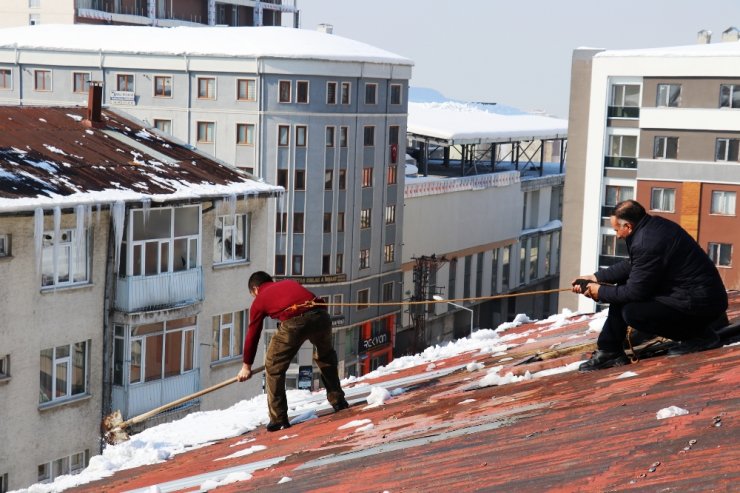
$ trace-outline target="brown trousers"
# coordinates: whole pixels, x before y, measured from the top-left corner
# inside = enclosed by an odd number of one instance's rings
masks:
[[[331,319],[325,309],[314,309],[280,323],[278,330],[269,343],[265,363],[265,376],[270,422],[288,422],[288,408],[285,387],[285,376],[291,362],[303,343],[308,339],[314,346],[313,358],[320,371],[322,380],[326,390],[328,402],[333,405],[341,401],[344,397],[339,378],[337,366],[338,362],[336,353],[332,345]]]

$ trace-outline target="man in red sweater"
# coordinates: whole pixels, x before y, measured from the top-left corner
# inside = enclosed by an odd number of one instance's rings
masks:
[[[311,306],[309,302],[321,300],[296,281],[286,280],[275,282],[267,272],[259,271],[251,275],[248,282],[249,291],[255,298],[250,309],[250,320],[243,351],[243,365],[236,378],[241,382],[249,379],[252,374],[251,367],[254,361],[263,325],[263,321],[266,316],[280,321],[277,332],[273,336],[268,347],[265,363],[266,386],[270,421],[266,428],[271,432],[290,427],[285,386],[285,376],[291,362],[303,343],[308,339],[314,346],[313,358],[321,373],[328,400],[336,412],[349,407],[342,390],[338,374],[336,353],[332,346],[331,320],[324,306]]]

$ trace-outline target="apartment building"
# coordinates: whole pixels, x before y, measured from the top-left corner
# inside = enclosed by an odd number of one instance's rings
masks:
[[[244,294],[244,281],[273,255],[268,202],[274,202],[283,191],[158,133],[133,119],[100,109],[99,101],[89,110],[65,107],[0,107],[0,279],[0,444],[0,474],[3,490],[21,488],[81,470],[101,450],[100,418],[118,409],[127,419],[235,376],[239,369],[250,299]],[[191,411],[224,408],[261,391],[261,381],[255,379],[185,403],[169,413],[169,420]]]
[[[633,198],[645,205],[649,213],[669,218],[684,227],[707,252],[716,265],[727,289],[740,288],[740,271],[735,250],[740,243],[740,219],[737,214],[736,199],[740,186],[740,165],[738,153],[740,138],[740,79],[735,68],[740,57],[738,30],[731,28],[724,32],[722,42],[710,43],[706,32],[699,32],[700,43],[690,46],[620,51],[579,49],[573,53],[571,96],[568,182],[565,191],[562,272],[569,279],[615,263],[627,255],[624,243],[616,239],[608,221],[611,208],[621,200]],[[593,308],[592,302],[584,297],[564,294],[560,306],[583,309]]]
[[[384,286],[401,281],[400,259],[403,212],[403,173],[397,172],[399,156],[405,156],[408,81],[412,63],[407,59],[349,39],[313,31],[273,27],[223,29],[216,27],[159,29],[150,27],[110,26],[40,26],[0,29],[0,104],[23,105],[84,104],[88,81],[101,81],[104,89],[103,106],[118,108],[197,148],[286,189],[286,196],[272,209],[272,238],[263,240],[276,248],[269,262],[259,266],[281,278],[294,278],[331,303],[342,376],[358,375],[367,356],[359,334],[383,327],[395,327],[402,307],[374,304],[388,297],[401,301],[400,288],[389,291]],[[289,374],[289,385],[296,385],[299,367],[311,364],[311,349],[306,345]],[[385,222],[383,216],[388,206],[397,208],[393,222]]]
[[[110,0],[4,0],[1,10],[0,27],[6,27],[41,24],[95,24],[118,25],[146,25],[168,27],[185,25],[194,26],[280,26],[284,22],[298,28],[299,13],[294,0]]]

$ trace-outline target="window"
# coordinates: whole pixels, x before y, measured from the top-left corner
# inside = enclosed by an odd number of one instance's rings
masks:
[[[5,474],[0,474],[0,493],[7,493],[9,487],[8,484],[8,475],[7,473]]]
[[[70,399],[87,393],[89,374],[89,350],[90,340],[72,344],[58,346],[42,350],[40,354],[40,385],[39,400],[40,404]]]
[[[236,214],[232,215],[216,216],[213,255],[213,260],[214,264],[244,261],[249,259],[249,217],[244,214]]]
[[[401,94],[402,86],[399,84],[390,84],[390,104],[395,105],[401,105]]]
[[[384,259],[385,263],[393,263],[395,260],[395,244],[386,244],[384,247]]]
[[[278,146],[289,146],[290,138],[290,127],[287,125],[278,125]]]
[[[368,308],[369,298],[369,289],[361,289],[363,290],[358,290],[357,295],[357,309],[360,310]]]
[[[339,176],[338,185],[340,190],[345,190],[346,188],[346,170],[344,169],[340,169],[339,172]]]
[[[530,280],[538,278],[538,263],[539,241],[539,237],[533,237],[529,239],[530,249],[529,248],[530,253],[529,264],[530,270],[529,274]]]
[[[740,85],[736,85],[722,84],[720,87],[720,108],[740,108]]]
[[[331,270],[331,255],[322,255],[322,275],[326,275],[330,274]]]
[[[337,232],[344,232],[345,230],[345,213],[343,212],[338,212],[337,215]]]
[[[286,271],[286,255],[275,255],[275,275],[281,276],[285,275]]]
[[[7,90],[12,89],[12,74],[11,69],[0,69],[0,89]]]
[[[303,125],[299,125],[295,127],[296,137],[296,144],[295,142],[296,147],[305,147],[307,143],[307,127]]]
[[[241,123],[236,125],[237,137],[236,135],[237,145],[243,145],[254,146],[254,134],[255,128],[254,124],[249,124]]]
[[[88,92],[90,80],[90,73],[86,72],[73,72],[73,92],[78,93],[84,93]]]
[[[29,14],[29,25],[33,26],[34,25],[38,25],[40,22],[40,15],[38,14]]]
[[[387,171],[387,183],[388,185],[392,185],[397,183],[397,166],[395,165],[389,165]]]
[[[712,193],[710,210],[710,214],[725,215],[729,215],[734,216],[736,208],[736,192],[720,191],[714,190]]]
[[[212,318],[212,328],[211,359],[212,362],[220,361],[238,357],[242,354],[248,310],[242,310],[236,312],[217,315]]]
[[[215,78],[209,77],[197,77],[197,87],[198,93],[197,97],[200,99],[215,99],[216,95],[216,82]]]
[[[625,186],[607,185],[605,188],[605,201],[604,205],[612,208],[622,201],[632,199],[634,195],[634,187],[630,186]],[[607,214],[611,216],[611,211]]]
[[[154,119],[154,127],[163,133],[171,135],[172,133],[172,121],[165,119]]]
[[[127,254],[121,256],[122,262],[127,259],[129,263],[118,270],[128,276],[156,276],[164,273],[184,271],[197,268],[199,264],[201,207],[195,206],[152,208],[148,210],[139,209],[131,211],[130,226],[127,240],[132,243],[125,246]]]
[[[90,456],[89,450],[84,451],[57,459],[53,461],[38,465],[37,470],[38,474],[37,478],[39,483],[49,483],[53,481],[57,478],[64,475],[72,475],[80,473],[88,465]],[[6,491],[0,487],[0,491]]]
[[[498,286],[497,282],[498,278],[499,249],[493,249],[492,252],[491,275],[491,293],[496,294],[498,291]]]
[[[63,229],[56,231],[45,231],[43,235],[42,248],[42,287],[53,286],[66,286],[87,283],[89,279],[89,251],[87,230],[82,232],[82,238],[77,237],[78,233],[77,229]]]
[[[325,170],[325,179],[324,189],[327,190],[332,190],[333,186],[333,170]]]
[[[305,190],[305,170],[295,170],[294,189],[297,190]]]
[[[342,274],[343,272],[343,254],[341,253],[337,253],[336,258],[336,266],[335,268],[336,274]]]
[[[215,122],[197,122],[197,143],[214,143]]]
[[[398,161],[398,147],[400,131],[400,127],[397,125],[392,125],[387,128],[389,129],[388,136],[388,140],[390,147],[390,162],[395,165]]]
[[[363,140],[364,146],[375,146],[375,126],[363,126]]]
[[[637,168],[637,136],[625,135],[611,135],[609,138],[609,146],[605,160],[605,167]]]
[[[675,189],[661,188],[651,188],[651,198],[650,207],[652,211],[669,212],[675,212]]]
[[[323,215],[323,232],[326,233],[331,233],[332,219],[332,213],[330,212],[325,212]]]
[[[293,212],[293,233],[300,234],[304,233],[304,213],[300,212]]]
[[[335,127],[333,126],[328,126],[327,125],[325,135],[326,133],[326,147],[334,147],[335,145]]]
[[[653,157],[656,159],[677,159],[678,141],[678,137],[665,137],[661,136],[659,137],[655,137],[654,146],[654,153]]]
[[[616,257],[628,257],[627,247],[625,241],[619,239],[616,235],[610,234],[602,234],[602,242],[601,255]]]
[[[28,4],[29,8],[40,8],[41,0],[29,0]]]
[[[612,87],[610,106],[608,110],[608,117],[615,118],[639,118],[640,94],[640,86],[635,84],[614,84]]]
[[[387,205],[385,208],[385,224],[395,224],[396,206],[394,205]]]
[[[732,248],[732,244],[714,243],[708,243],[708,255],[715,265],[719,267],[731,267]]]
[[[715,157],[716,161],[739,161],[739,151],[738,153],[740,139],[718,138],[716,141],[716,148]]]
[[[130,361],[129,382],[133,384],[161,380],[190,372],[194,369],[195,357],[195,331],[198,324],[195,316],[135,326],[130,328],[129,361]]]
[[[10,378],[10,355],[5,355],[0,357],[0,380]]]
[[[372,185],[373,173],[373,168],[369,167],[365,167],[362,171],[362,177],[361,186],[364,188],[371,187]]]
[[[326,103],[329,105],[335,105],[337,102],[337,82],[327,82],[327,86]]]
[[[10,239],[9,235],[5,234],[0,234],[0,257],[10,256]]]
[[[291,89],[292,85],[290,81],[286,81],[282,80],[284,81],[279,81],[279,90],[278,99],[279,103],[291,103]]]
[[[309,81],[297,81],[296,86],[296,102],[302,104],[307,104],[309,101]]]
[[[346,105],[350,104],[351,84],[350,82],[342,82],[341,85],[341,104]]]
[[[303,271],[303,256],[301,255],[293,255],[292,268],[292,275],[302,275]]]
[[[340,129],[339,147],[344,148],[348,147],[348,132],[349,128],[346,126],[341,126]]]
[[[172,97],[172,76],[154,76],[154,97]]]
[[[256,81],[253,79],[237,79],[237,99],[240,101],[256,101]]]
[[[519,272],[519,283],[524,284],[526,280],[526,271],[527,273],[526,266],[527,259],[526,252],[526,240],[522,240],[520,247],[520,254],[519,261],[520,259]]]
[[[331,315],[341,315],[342,313],[343,295],[339,294],[334,294],[336,295],[332,295],[331,302],[332,306],[330,307]]]
[[[287,189],[288,187],[288,170],[284,169],[278,169],[277,172],[277,185]]]
[[[509,289],[510,273],[510,264],[511,250],[511,246],[507,246],[502,249],[502,290],[506,291]]]
[[[370,267],[370,250],[368,249],[361,249],[360,252],[360,263],[359,268],[362,269],[366,269]]]
[[[372,105],[377,104],[377,84],[373,83],[365,83],[365,104]]]
[[[52,91],[52,74],[50,70],[35,70],[34,73],[35,86],[34,87],[36,91]]]
[[[679,84],[658,84],[657,88],[656,107],[677,107],[680,105],[681,85]]]
[[[360,228],[362,229],[366,229],[371,227],[371,213],[372,209],[367,208],[369,209],[363,209],[361,210],[360,219]]]
[[[116,87],[118,91],[123,91],[134,92],[134,78],[133,74],[116,74]]]

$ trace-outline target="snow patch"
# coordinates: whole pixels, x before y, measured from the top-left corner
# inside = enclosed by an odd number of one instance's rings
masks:
[[[336,428],[340,430],[360,427],[372,423],[372,420],[368,419],[363,419],[359,420],[354,420],[347,423]]]
[[[656,418],[659,420],[674,417],[689,414],[688,410],[675,406],[671,406],[660,410],[656,413]]]
[[[383,387],[372,387],[371,391],[367,398],[368,406],[364,407],[367,409],[381,406],[388,400],[391,398],[390,392]]]
[[[623,373],[616,377],[617,379],[621,379],[633,377],[639,375],[636,373],[631,371],[627,371]]]
[[[216,488],[230,484],[238,482],[245,481],[252,479],[252,475],[244,472],[237,472],[226,475],[221,481],[208,480],[201,484],[200,487],[201,491],[209,491]]]

